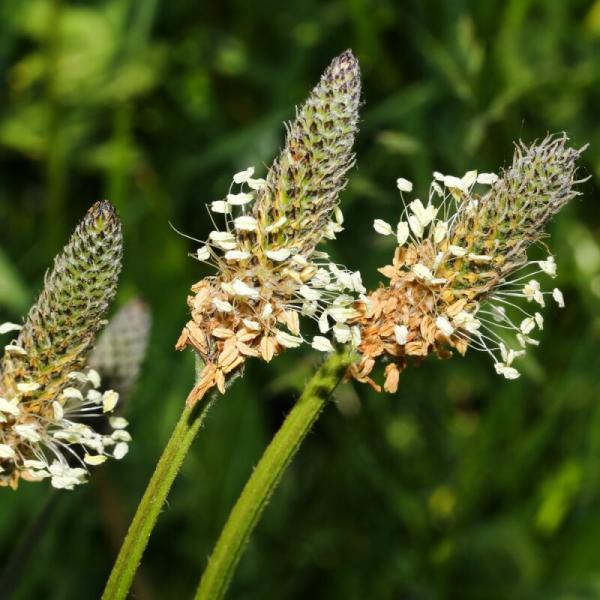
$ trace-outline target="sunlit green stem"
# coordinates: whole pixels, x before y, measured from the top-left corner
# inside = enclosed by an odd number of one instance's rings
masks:
[[[165,448],[139,505],[117,558],[102,596],[103,600],[121,600],[127,596],[142,556],[163,505],[186,455],[212,403],[212,399],[206,399],[193,408],[185,408]]]
[[[216,600],[224,597],[245,546],[274,490],[299,447],[334,391],[351,361],[347,353],[334,355],[324,362],[308,383],[304,391],[267,448],[239,497],[226,523],[200,582],[196,595],[196,600]]]

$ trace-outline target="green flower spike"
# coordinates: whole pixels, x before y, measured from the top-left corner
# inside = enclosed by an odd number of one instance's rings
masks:
[[[36,481],[50,476],[54,487],[71,489],[75,485],[84,481],[87,471],[86,464],[100,464],[110,455],[120,459],[127,452],[129,436],[124,430],[117,430],[109,435],[101,435],[85,422],[95,413],[112,412],[119,395],[113,391],[99,392],[100,380],[98,373],[92,369],[84,371],[89,353],[99,331],[105,323],[104,316],[115,294],[121,265],[122,247],[121,225],[114,208],[108,201],[95,203],[76,229],[69,242],[55,260],[53,269],[46,277],[43,291],[29,313],[22,327],[11,327],[20,330],[16,339],[5,347],[0,374],[0,485],[16,486],[20,478]]]

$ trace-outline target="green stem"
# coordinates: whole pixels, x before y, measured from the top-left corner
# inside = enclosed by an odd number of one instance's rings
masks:
[[[120,600],[126,597],[156,521],[176,476],[191,445],[212,403],[212,399],[201,402],[194,408],[185,407],[162,454],[137,510],[116,560],[102,596],[103,600]]]
[[[347,353],[333,355],[325,361],[309,382],[304,391],[265,451],[232,510],[204,572],[195,596],[196,600],[217,600],[223,598],[247,542],[257,523],[264,508],[293,457],[343,376],[350,363],[350,359]]]

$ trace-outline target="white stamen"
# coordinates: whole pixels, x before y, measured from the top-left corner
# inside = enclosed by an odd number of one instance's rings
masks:
[[[246,231],[253,231],[257,230],[257,222],[255,218],[250,216],[241,216],[234,219],[234,226],[237,230]]]
[[[380,219],[375,219],[373,223],[373,227],[376,232],[380,234],[385,236],[392,235],[393,231],[390,224]]]
[[[254,167],[251,166],[244,170],[234,174],[233,179],[234,183],[238,184],[245,183],[251,178],[254,173]]]
[[[412,192],[413,188],[413,183],[408,180],[404,178],[398,178],[396,181],[396,185],[399,191],[404,192]]]
[[[397,241],[400,246],[404,245],[408,239],[409,235],[409,228],[408,223],[404,221],[400,221],[397,226]]]
[[[394,332],[396,341],[399,345],[403,346],[407,343],[408,335],[408,328],[404,325],[394,325]]]
[[[334,350],[330,340],[322,336],[314,336],[313,340],[311,345],[313,349],[324,352],[333,352]]]

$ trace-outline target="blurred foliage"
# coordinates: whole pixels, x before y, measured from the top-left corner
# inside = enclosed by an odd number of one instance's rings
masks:
[[[393,1],[341,0],[299,3],[224,1],[218,3],[46,0],[0,3],[0,320],[19,318],[40,288],[43,274],[71,228],[93,201],[106,196],[116,204],[123,219],[126,244],[121,302],[139,293],[150,302],[154,323],[146,369],[126,409],[135,440],[127,460],[104,467],[87,487],[62,494],[28,565],[18,598],[77,599],[99,597],[119,541],[193,381],[193,356],[172,350],[186,315],[185,297],[190,284],[207,273],[186,255],[195,247],[170,229],[169,223],[200,239],[211,229],[203,203],[224,196],[233,171],[270,162],[283,138],[282,120],[290,116],[333,56],[351,46],[364,68],[364,102],[357,165],[343,199],[347,230],[331,248],[340,261],[362,270],[368,286],[377,285],[376,267],[387,263],[393,249],[370,229],[374,217],[395,221],[399,205],[394,179],[404,175],[425,191],[433,170],[460,175],[470,168],[494,170],[510,161],[513,139],[529,141],[550,131],[567,130],[576,146],[591,142],[581,170],[592,178],[581,187],[584,195],[557,218],[551,229],[567,309],[549,309],[541,346],[527,360],[524,377],[514,383],[498,379],[487,357],[475,353],[443,363],[433,360],[404,373],[397,397],[372,394],[367,388],[345,384],[308,439],[273,500],[243,560],[230,594],[230,598],[459,599],[583,599],[600,598],[600,406],[598,402],[600,322],[600,0]],[[255,363],[213,410],[175,486],[144,558],[144,579],[136,589],[136,598],[188,598],[224,521],[251,468],[316,363],[309,350],[293,350],[267,366]],[[42,483],[0,495],[0,556],[7,558],[49,494]]]

